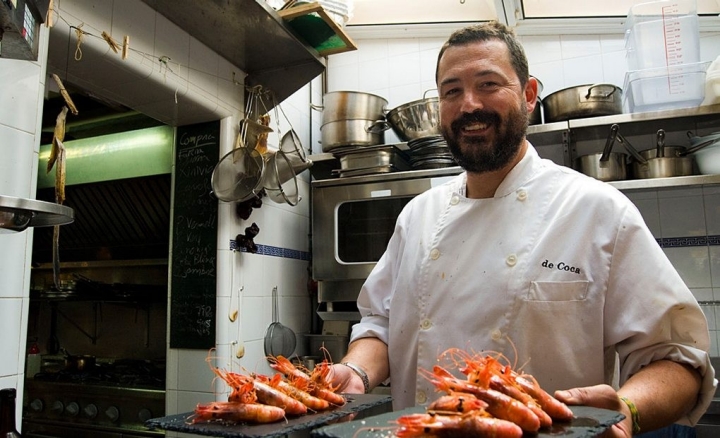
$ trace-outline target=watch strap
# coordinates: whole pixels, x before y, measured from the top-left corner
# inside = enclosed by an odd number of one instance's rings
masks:
[[[358,366],[352,363],[348,362],[343,362],[342,365],[346,366],[352,370],[356,374],[360,377],[363,383],[364,389],[364,393],[367,394],[370,392],[370,384],[369,379],[367,373]]]

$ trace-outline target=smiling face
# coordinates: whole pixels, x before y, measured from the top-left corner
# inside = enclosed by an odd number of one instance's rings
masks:
[[[527,128],[529,112],[534,108],[537,92],[537,83],[532,78],[523,86],[512,64],[509,50],[505,43],[497,38],[451,46],[446,49],[438,62],[437,75],[440,109],[440,128],[458,164],[471,173],[480,173],[499,170],[511,164],[522,146]]]

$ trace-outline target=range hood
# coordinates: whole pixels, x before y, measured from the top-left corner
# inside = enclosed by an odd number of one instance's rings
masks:
[[[74,218],[74,212],[72,208],[58,204],[50,202],[0,195],[0,229],[9,230],[13,232],[23,231],[29,227],[37,227],[63,225],[73,222]]]
[[[62,228],[59,240],[60,261],[67,262],[106,261],[110,260],[167,259],[169,250],[171,194],[171,174],[173,158],[174,129],[165,125],[66,141],[66,198],[64,204],[75,212],[74,222]],[[34,230],[33,249],[33,262],[42,264],[52,261],[53,236],[52,229],[41,229]],[[43,201],[54,201],[54,172],[39,171],[36,199]],[[50,145],[41,145],[37,164],[41,170],[46,167]]]

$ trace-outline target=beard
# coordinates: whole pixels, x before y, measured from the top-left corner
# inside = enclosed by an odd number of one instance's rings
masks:
[[[481,173],[499,170],[511,162],[519,150],[525,136],[528,124],[528,112],[521,109],[512,109],[507,118],[507,122],[503,127],[501,116],[495,112],[483,110],[478,110],[471,113],[466,113],[451,123],[449,130],[442,125],[441,131],[447,142],[450,150],[458,165],[470,173]],[[496,136],[494,144],[485,136],[475,136],[464,139],[461,145],[461,131],[464,126],[475,123],[488,124],[494,129]]]

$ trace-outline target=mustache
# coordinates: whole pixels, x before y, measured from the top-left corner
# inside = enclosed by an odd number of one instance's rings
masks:
[[[476,110],[471,113],[465,113],[452,122],[450,127],[453,133],[458,134],[461,129],[465,126],[476,123],[487,124],[500,124],[501,120],[500,116],[495,112],[480,110]]]

